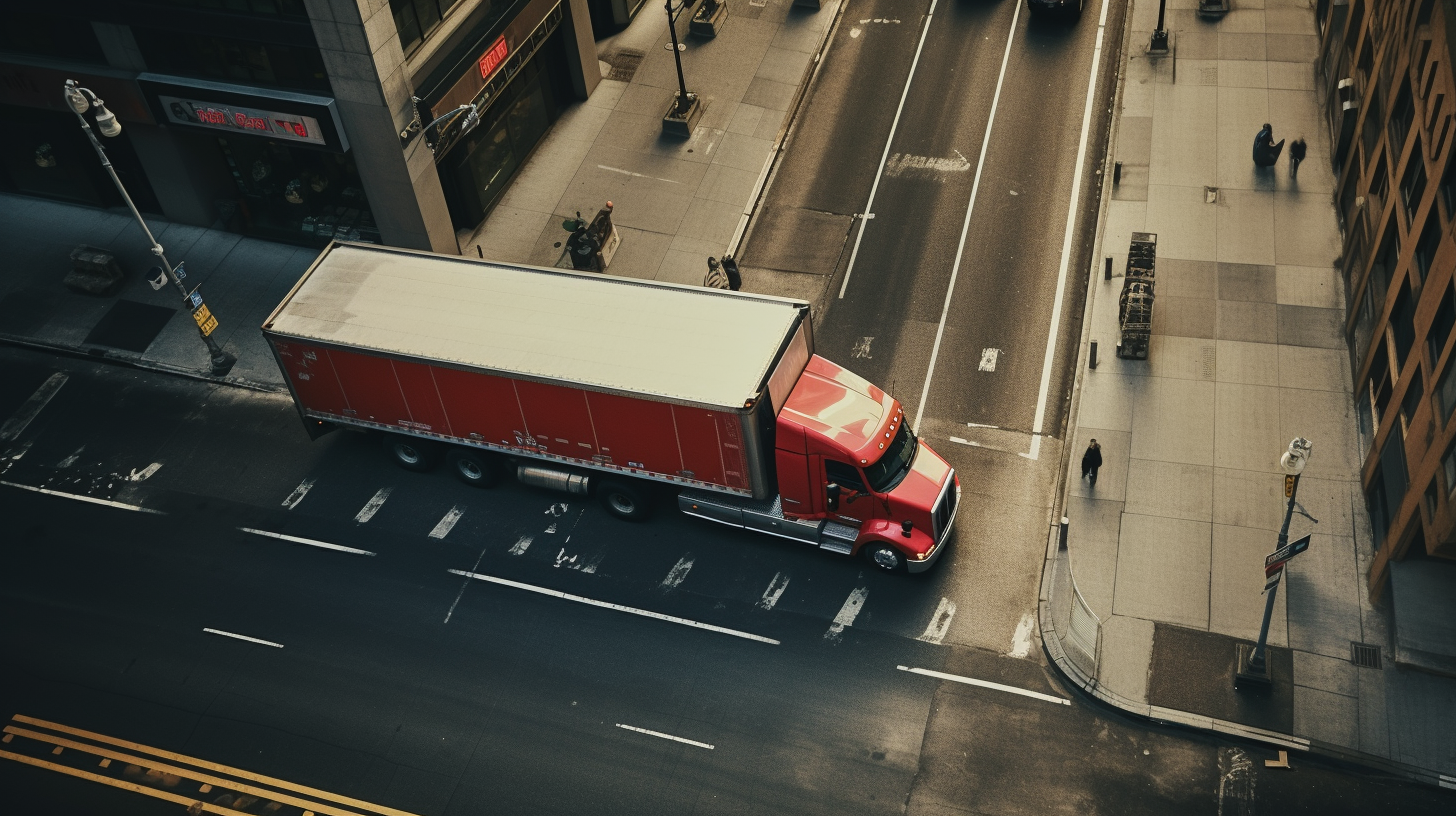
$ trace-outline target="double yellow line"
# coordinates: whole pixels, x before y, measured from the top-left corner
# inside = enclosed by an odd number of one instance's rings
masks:
[[[211,813],[229,816],[250,816],[242,810],[231,808],[246,796],[256,801],[269,801],[302,809],[302,816],[415,816],[414,814],[258,774],[44,720],[16,714],[0,736],[0,757],[189,807],[189,813]],[[36,756],[49,748],[50,756],[63,756],[68,750],[96,759],[95,770],[85,770],[76,761],[68,764]],[[132,781],[132,777],[152,780],[154,784]]]

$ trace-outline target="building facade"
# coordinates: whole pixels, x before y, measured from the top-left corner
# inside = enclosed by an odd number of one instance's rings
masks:
[[[41,11],[38,6],[0,12],[0,121],[0,189],[100,206],[122,204],[62,97],[65,79],[74,79],[100,96],[123,124],[122,135],[103,142],[138,208],[179,223],[218,227],[269,239],[316,246],[338,238],[457,253],[456,230],[475,227],[566,105],[587,97],[600,81],[587,0],[76,0]],[[422,134],[420,128],[463,104],[473,114],[450,117]]]
[[[1376,550],[1368,581],[1372,597],[1379,598],[1406,569],[1419,569],[1423,558],[1456,559],[1456,357],[1452,342],[1456,337],[1456,237],[1456,163],[1452,163],[1456,93],[1452,69],[1456,39],[1456,0],[1318,0],[1321,46],[1315,81],[1323,83],[1336,179],[1335,202],[1343,227],[1342,262],[1348,309],[1346,323],[1363,460],[1361,474]]]

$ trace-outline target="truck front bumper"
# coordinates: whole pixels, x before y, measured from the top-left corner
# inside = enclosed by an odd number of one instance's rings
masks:
[[[914,574],[925,572],[932,568],[947,547],[948,533],[933,547],[925,559],[918,561],[906,558],[906,568],[909,573]]]

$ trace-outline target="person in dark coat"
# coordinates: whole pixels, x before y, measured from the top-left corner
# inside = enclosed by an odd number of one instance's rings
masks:
[[[1296,178],[1299,165],[1305,157],[1307,152],[1307,146],[1304,139],[1301,137],[1293,141],[1290,145],[1290,174],[1291,178]]]
[[[1275,165],[1283,149],[1284,141],[1274,142],[1271,124],[1265,123],[1256,136],[1253,147],[1252,156],[1254,164],[1258,167],[1271,167]]]
[[[1090,478],[1091,485],[1095,486],[1098,470],[1103,462],[1099,444],[1095,438],[1092,439],[1081,460],[1082,478]]]

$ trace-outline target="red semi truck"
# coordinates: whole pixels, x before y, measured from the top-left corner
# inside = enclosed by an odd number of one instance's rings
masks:
[[[683,513],[852,555],[861,554],[883,570],[922,572],[939,559],[960,501],[958,479],[947,462],[912,434],[900,403],[866,380],[814,354],[809,305],[802,301],[357,244],[330,243],[262,326],[312,437],[339,427],[382,432],[388,454],[407,470],[428,470],[443,458],[457,478],[487,488],[511,473],[522,483],[596,497],[612,515],[635,521],[649,514],[654,482],[674,487]]]

